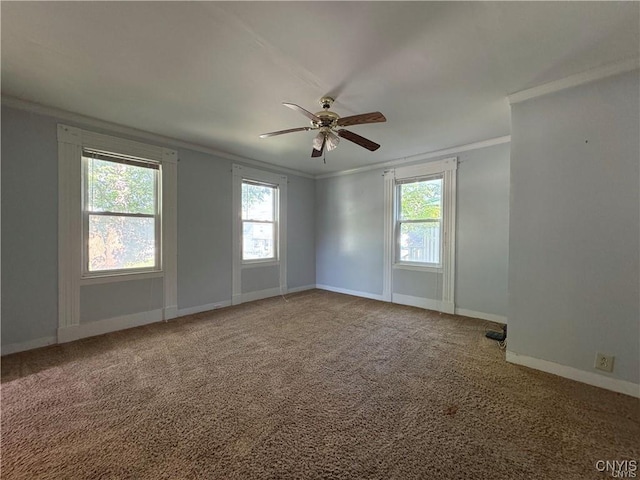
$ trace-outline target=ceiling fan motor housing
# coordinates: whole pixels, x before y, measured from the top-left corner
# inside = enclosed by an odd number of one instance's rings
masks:
[[[315,114],[321,121],[312,120],[311,123],[315,128],[322,127],[330,127],[332,128],[336,126],[338,120],[339,120],[340,116],[334,112],[328,110],[324,110]]]
[[[340,118],[340,116],[334,112],[328,110],[331,106],[334,101],[333,97],[322,97],[319,102],[324,110],[316,113],[315,114],[316,117],[320,118],[320,122],[314,120],[311,122],[313,126],[317,128],[324,127],[334,128],[337,124],[337,122]]]

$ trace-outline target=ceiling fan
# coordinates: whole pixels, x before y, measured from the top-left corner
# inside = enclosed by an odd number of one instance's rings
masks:
[[[379,112],[373,112],[345,117],[341,117],[329,109],[335,100],[329,96],[319,99],[323,110],[314,114],[295,104],[289,103],[283,103],[283,105],[301,113],[311,120],[311,127],[301,127],[262,134],[259,138],[265,138],[293,132],[315,130],[320,130],[313,140],[313,148],[311,157],[320,157],[325,149],[330,151],[336,148],[341,137],[359,145],[371,151],[377,150],[380,145],[368,139],[340,127],[371,123],[387,122],[385,116]]]

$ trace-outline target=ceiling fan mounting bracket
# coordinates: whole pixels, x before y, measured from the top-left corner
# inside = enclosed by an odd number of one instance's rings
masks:
[[[328,110],[331,106],[334,101],[334,99],[333,97],[325,96],[326,97],[322,97],[319,102],[321,105],[323,109]]]

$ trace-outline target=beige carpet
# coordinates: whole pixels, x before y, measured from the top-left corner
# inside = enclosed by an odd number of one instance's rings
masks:
[[[287,297],[287,303],[280,297],[2,358],[2,479],[321,479],[599,479],[612,477],[595,469],[595,461],[640,458],[639,400],[506,363],[497,343],[483,337],[496,324],[315,290]]]

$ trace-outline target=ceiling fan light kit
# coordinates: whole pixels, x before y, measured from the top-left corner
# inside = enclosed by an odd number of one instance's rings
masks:
[[[332,97],[325,96],[319,100],[323,110],[314,114],[295,104],[285,102],[283,105],[304,115],[311,121],[311,127],[301,127],[262,134],[259,138],[266,138],[283,134],[301,131],[320,130],[313,140],[312,157],[320,157],[325,149],[331,151],[337,147],[341,137],[346,139],[371,151],[377,150],[380,145],[359,135],[339,127],[358,125],[362,124],[386,122],[384,115],[379,112],[373,112],[345,117],[341,117],[336,113],[329,110],[334,101]]]

